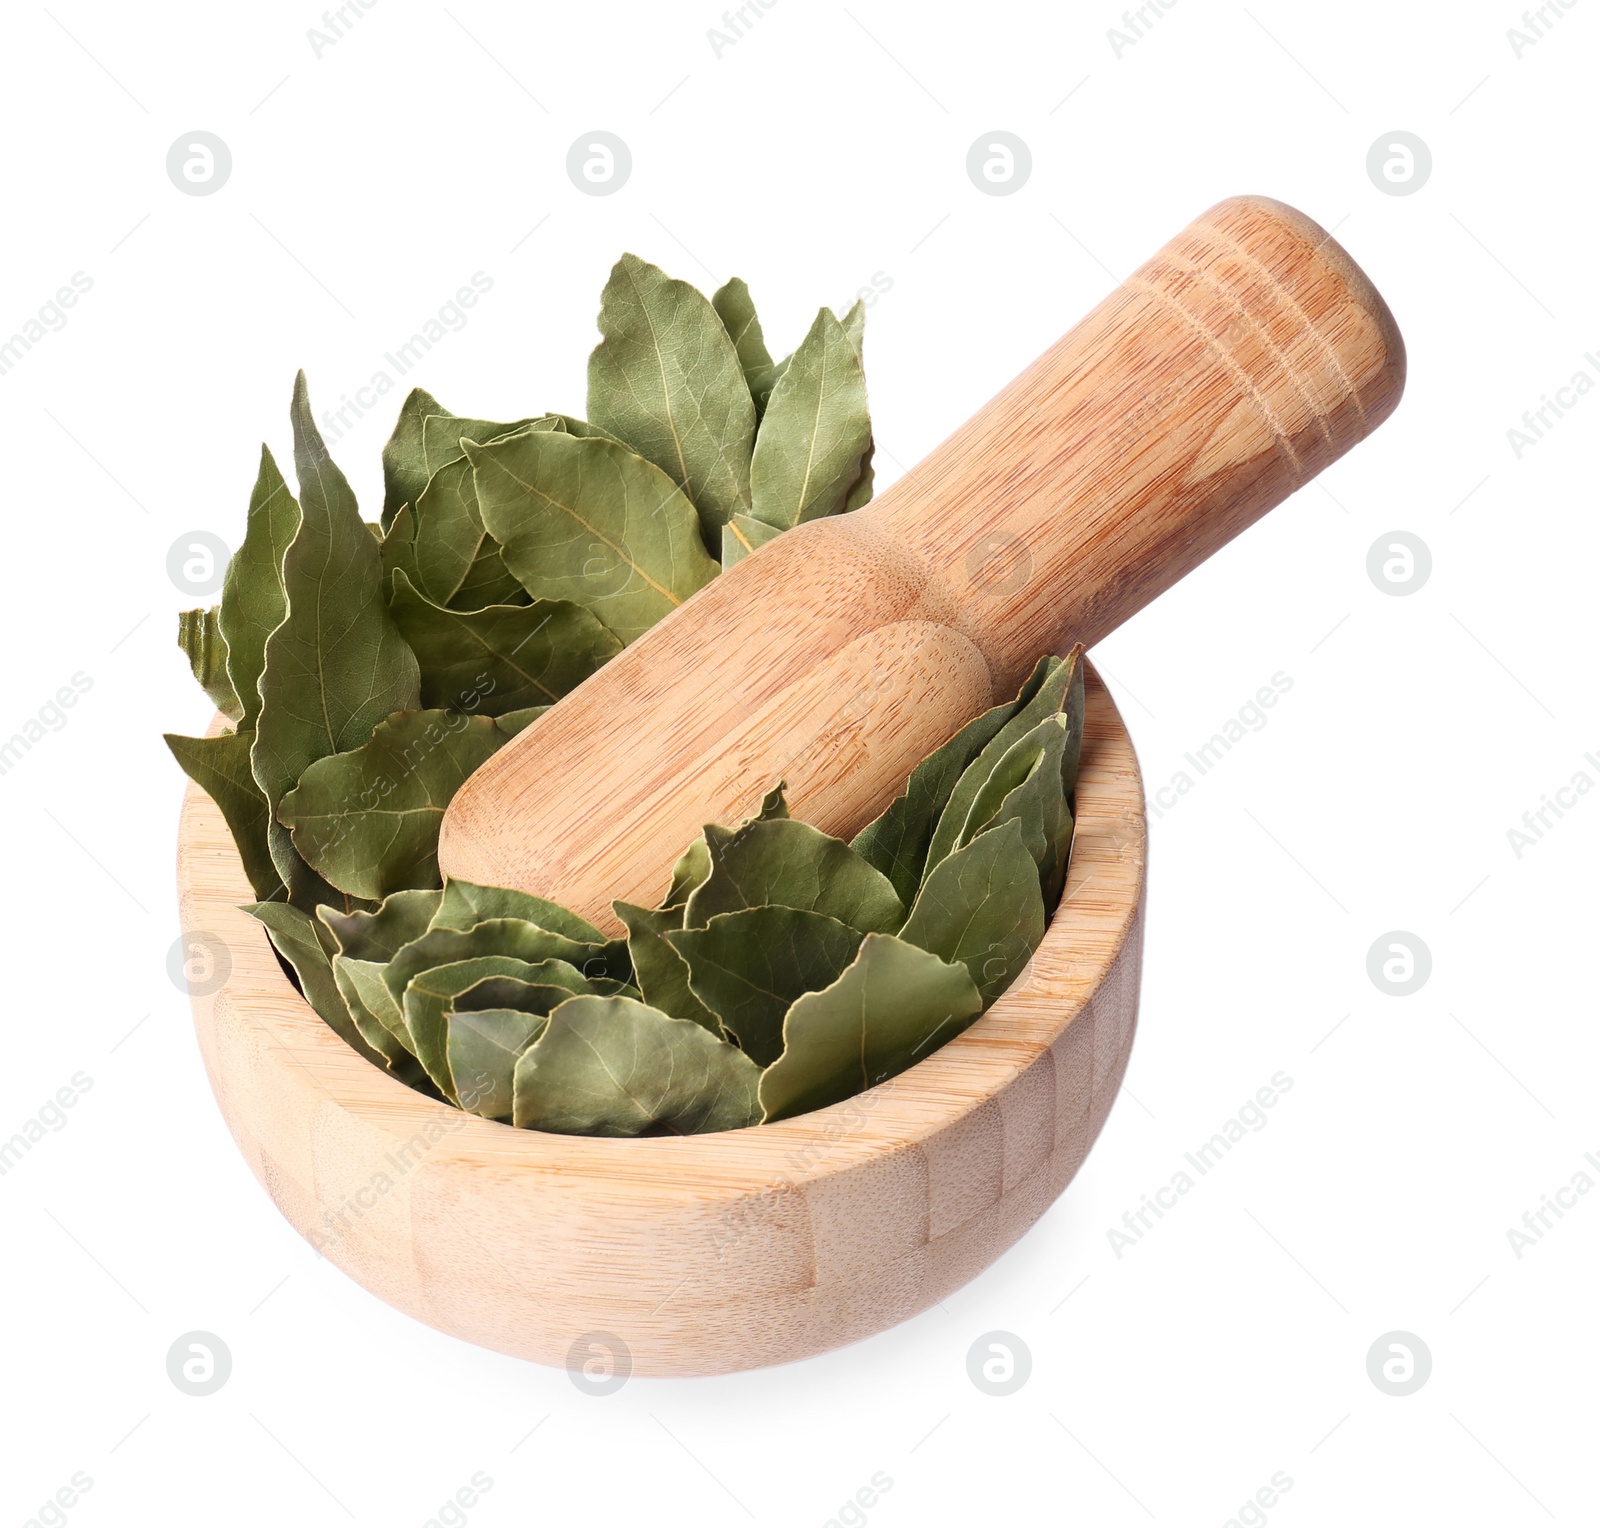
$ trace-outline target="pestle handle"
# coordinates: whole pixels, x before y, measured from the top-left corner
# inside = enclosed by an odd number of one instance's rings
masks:
[[[953,594],[962,611],[960,626],[990,659],[1002,688],[1019,679],[1041,652],[1099,640],[1362,439],[1392,412],[1404,387],[1405,353],[1394,319],[1370,281],[1322,228],[1292,208],[1263,198],[1235,198],[1217,205],[1179,234],[1085,319],[862,514],[873,528],[920,557]]]

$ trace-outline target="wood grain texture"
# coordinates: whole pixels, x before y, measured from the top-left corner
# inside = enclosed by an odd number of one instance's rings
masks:
[[[250,891],[218,810],[191,785],[181,819],[178,876],[184,932],[225,952],[232,967],[218,992],[193,998],[198,1039],[218,1102],[243,1155],[282,1213],[321,1253],[380,1298],[438,1329],[497,1351],[560,1366],[585,1333],[620,1336],[639,1375],[710,1375],[800,1359],[861,1339],[922,1311],[969,1280],[1015,1242],[1071,1180],[1107,1117],[1129,1055],[1137,1010],[1146,836],[1141,782],[1130,741],[1105,689],[1091,671],[1073,861],[1062,904],[1026,972],[972,1028],[903,1075],[849,1101],[783,1123],[709,1136],[615,1140],[551,1136],[482,1120],[420,1096],[363,1061],[329,1030],[290,986],[260,926],[238,908]]]
[[[866,509],[789,531],[707,586],[487,762],[458,793],[445,818],[439,858],[450,874],[551,896],[614,932],[613,895],[652,902],[678,852],[706,821],[733,822],[782,773],[798,814],[847,837],[883,808],[933,735],[946,736],[980,703],[1009,696],[1038,655],[1099,639],[1375,428],[1396,407],[1404,381],[1404,351],[1393,319],[1369,281],[1323,230],[1293,209],[1256,197],[1222,202],[1185,230],[986,407]],[[920,634],[914,655],[903,658],[887,628]],[[826,742],[808,748],[806,731],[825,713]],[[733,747],[738,771],[708,767]]]

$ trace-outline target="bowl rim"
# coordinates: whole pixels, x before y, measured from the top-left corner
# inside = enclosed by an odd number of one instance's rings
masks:
[[[1110,694],[1091,665],[1086,664],[1086,716],[1072,860],[1062,898],[1031,961],[1010,988],[969,1028],[902,1074],[839,1103],[779,1122],[699,1135],[610,1138],[549,1134],[491,1121],[423,1096],[361,1057],[319,1017],[285,976],[263,926],[242,909],[252,892],[219,810],[196,784],[186,790],[178,837],[179,916],[186,937],[204,937],[226,948],[231,964],[219,989],[194,996],[195,1019],[209,1067],[217,1028],[241,1023],[296,1064],[311,1111],[331,1105],[398,1142],[423,1133],[433,1142],[429,1158],[491,1164],[498,1171],[546,1174],[581,1182],[585,1194],[632,1204],[659,1197],[735,1198],[782,1191],[862,1167],[892,1152],[921,1146],[999,1095],[1048,1050],[1083,1012],[1119,957],[1139,915],[1144,895],[1147,833],[1142,781],[1132,743]],[[213,1089],[229,1113],[223,1081],[212,1067]]]

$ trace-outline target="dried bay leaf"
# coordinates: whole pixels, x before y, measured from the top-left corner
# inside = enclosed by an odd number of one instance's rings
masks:
[[[266,641],[264,666],[259,683],[262,705],[252,752],[252,769],[276,818],[278,806],[312,762],[362,746],[385,716],[418,706],[418,663],[389,617],[381,586],[379,547],[360,518],[354,495],[329,456],[312,420],[303,372],[297,379],[291,411],[300,489],[300,523],[283,560],[287,615]],[[268,836],[274,859],[287,880],[293,873],[293,848],[286,829],[274,824]]]
[[[848,513],[862,507],[873,498],[875,475],[873,464],[875,446],[870,438],[867,448],[862,458],[860,474],[847,495],[841,513]]]
[[[553,422],[551,427],[565,433],[582,438],[602,438],[624,446],[628,444],[592,422],[561,414],[546,416]]]
[[[421,696],[424,706],[478,711],[490,716],[550,704],[582,682],[622,649],[622,642],[587,609],[565,600],[543,600],[521,604],[501,604],[470,611],[445,609],[419,592],[403,569],[395,572],[390,608],[398,628],[415,653],[421,668]]]
[[[659,268],[626,253],[613,269],[602,295],[599,325],[603,338],[590,357],[587,413],[590,419],[665,472],[697,508],[707,545],[715,545],[718,529],[733,515],[751,509],[751,453],[756,431],[756,411],[733,340],[713,305],[690,284],[669,278]]]
[[[864,300],[859,298],[839,320],[840,325],[859,361],[863,359],[865,318],[866,308]]]
[[[711,869],[710,857],[703,833],[695,838],[676,861],[667,896],[661,905],[661,910],[681,909],[694,889],[703,883]],[[756,814],[745,823],[789,817],[785,794],[786,782],[781,781],[764,796]],[[682,927],[681,915],[675,926]]]
[[[534,432],[481,446],[468,446],[481,515],[509,567],[534,600],[567,600],[589,609],[626,644],[634,640],[715,576],[719,569],[702,545],[694,507],[661,471],[626,448],[599,437],[582,438],[559,432]]]
[[[749,822],[770,821],[790,818],[786,797],[787,782],[781,779],[777,784],[764,794],[755,814],[744,821]]]
[[[417,587],[432,602],[465,610],[491,605],[517,603],[526,597],[519,582],[507,569],[498,546],[485,528],[479,513],[470,462],[458,453],[457,458],[436,471],[412,508],[415,526],[410,552]]]
[[[499,1008],[450,1013],[447,1023],[446,1057],[452,1092],[463,1108],[490,1120],[510,1120],[513,1107],[513,1080],[517,1059],[547,1026],[545,1016],[517,1010]]]
[[[747,285],[741,278],[733,277],[715,292],[710,300],[732,341],[759,419],[779,373],[779,368],[768,351],[761,326]]]
[[[402,1019],[393,1028],[384,1016],[390,999],[382,981],[382,966],[375,963],[355,960],[336,954],[331,960],[335,983],[357,1030],[368,1045],[382,1057],[388,1070],[409,1087],[428,1089],[429,1083],[425,1071],[410,1051],[409,1038]]]
[[[975,798],[994,769],[1013,745],[1048,716],[1059,713],[1073,687],[1082,652],[1081,645],[1064,659],[1052,656],[1042,659],[1019,696],[1020,704],[961,774],[939,816],[931,840],[925,864],[929,870],[957,846]]]
[[[802,994],[830,986],[853,961],[864,938],[860,931],[821,913],[780,906],[760,906],[712,917],[704,928],[665,933],[664,939],[686,963],[690,991],[720,1021],[724,1031],[760,1066],[771,1065],[784,1050],[783,1029],[785,1014]]]
[[[1016,742],[998,762],[975,797],[966,821],[957,835],[953,853],[986,828],[1014,819],[1020,824],[1023,842],[1042,874],[1046,870],[1064,800],[1060,784],[1060,766],[1065,744],[1065,720],[1059,713],[1045,718],[1037,727]]]
[[[588,978],[566,961],[552,958],[525,964],[520,972],[487,976],[456,996],[452,1012],[463,1012],[495,1008],[508,1008],[541,1015],[546,1014],[558,1003],[573,995],[615,995],[627,985],[604,977]]]
[[[628,989],[607,978],[587,979],[569,963],[556,959],[527,962],[502,956],[475,957],[431,968],[412,977],[404,990],[403,1001],[407,1030],[431,1076],[436,1065],[442,1068],[441,1092],[472,1112],[483,1112],[472,1099],[478,1095],[481,1083],[473,1077],[471,1094],[461,1093],[462,1072],[453,1064],[452,1038],[459,1017],[481,1011],[516,1012],[539,1019],[575,995],[611,996]],[[508,1067],[503,1078],[508,1114],[512,1074]]]
[[[579,944],[604,944],[607,936],[586,920],[562,906],[533,894],[509,888],[491,887],[453,878],[447,881],[430,927],[464,930],[489,920],[518,919],[563,936]]]
[[[248,731],[236,731],[199,739],[170,734],[163,737],[182,770],[209,795],[223,815],[241,857],[241,862],[258,900],[266,903],[284,898],[286,886],[268,849],[269,811],[265,797],[250,770],[250,753],[254,736]]]
[[[425,417],[423,421],[423,459],[431,479],[449,465],[463,458],[463,439],[481,443],[513,435],[532,428],[554,428],[555,416],[545,415],[512,422],[495,422],[458,416],[440,410]]]
[[[454,416],[424,389],[414,389],[402,403],[399,419],[382,453],[385,494],[380,526],[387,531],[403,505],[415,506],[429,480],[440,467],[462,456],[459,439],[485,440],[533,422],[497,423]]]
[[[429,474],[426,465],[423,435],[424,421],[429,416],[446,412],[429,393],[418,387],[406,396],[394,430],[381,452],[385,493],[380,525],[386,532],[402,507],[413,503],[425,488]]]
[[[334,937],[338,950],[332,961],[335,979],[358,1028],[381,1053],[391,1058],[391,1069],[402,1070],[398,1052],[409,1054],[409,1037],[398,1000],[383,980],[384,967],[400,948],[425,934],[443,893],[436,890],[410,889],[391,893],[374,912],[340,913],[329,906],[318,908],[318,916]],[[369,1030],[374,1023],[391,1037],[393,1045],[387,1047],[372,1040]]]
[[[406,889],[390,894],[375,910],[341,913],[330,907],[319,908],[318,917],[333,935],[340,953],[357,959],[382,962],[392,958],[398,950],[427,931],[444,894],[440,890]]]
[[[540,1038],[517,1059],[514,1077],[514,1123],[520,1127],[564,1133],[609,1136],[685,1134],[741,1128],[759,1120],[758,1086],[761,1071],[745,1054],[692,1021],[675,1018],[628,998],[579,996],[554,1009]]]
[[[524,976],[486,976],[456,995],[446,1014],[446,1056],[452,1082],[461,1106],[490,1119],[509,1119],[512,1111],[514,1063],[518,1055],[542,1032],[547,1014],[574,994],[639,996],[635,989],[605,978],[590,980],[564,961],[548,960],[528,965]]]
[[[905,1070],[964,1029],[981,1010],[982,999],[965,966],[949,964],[930,953],[889,935],[867,934],[854,961],[830,987],[797,998],[784,1021],[784,1052],[761,1076],[760,1093],[764,1120],[784,1119],[816,1110],[865,1090]]]
[[[1048,670],[1042,660],[1014,700],[992,708],[965,724],[954,735],[917,765],[908,779],[905,791],[876,819],[853,838],[851,847],[890,879],[904,902],[910,906],[921,884],[935,828],[962,775],[982,751],[1037,692]]]
[[[241,706],[241,727],[253,727],[262,707],[258,685],[264,667],[266,642],[288,612],[283,580],[283,561],[300,523],[300,511],[267,447],[263,444],[257,479],[249,500],[245,537],[230,561],[224,579],[218,621],[228,649],[228,674]]]
[[[645,1003],[673,1017],[695,1022],[721,1038],[722,1030],[716,1015],[710,1011],[690,989],[688,967],[681,954],[662,936],[682,927],[682,907],[658,910],[644,909],[617,899],[611,907],[627,929],[629,955],[639,990]]]
[[[578,942],[517,918],[485,920],[467,929],[432,928],[398,950],[384,969],[384,981],[404,1012],[403,995],[409,982],[418,974],[437,967],[487,957],[505,957],[526,965],[554,959],[566,962],[588,977],[613,976],[617,974],[607,946]],[[515,975],[519,972],[507,969],[485,974]]]
[[[669,890],[660,910],[679,910],[681,923],[681,912],[693,891],[705,882],[711,871],[710,853],[703,834],[692,841],[675,863]]]
[[[1021,822],[1013,818],[982,832],[931,870],[898,937],[951,963],[965,965],[986,1007],[1012,984],[1044,937],[1045,911],[1037,865],[1024,844]]]
[[[751,516],[780,529],[840,512],[862,472],[863,458],[872,441],[864,375],[859,356],[834,313],[823,308],[772,390],[755,443],[751,472]]]
[[[415,551],[416,524],[413,509],[408,504],[402,506],[379,539],[380,566],[382,575],[382,588],[386,591],[392,589],[394,574],[398,571],[404,571],[414,586],[418,578]]]
[[[219,629],[217,607],[180,612],[178,644],[188,659],[193,674],[213,703],[229,720],[238,723],[243,716],[243,708],[235,692],[227,670],[228,646]]]
[[[503,713],[496,717],[496,724],[509,738],[516,735],[551,708],[547,705],[539,705]]]
[[[1068,740],[1062,762],[1062,777],[1064,793],[1070,798],[1075,793],[1080,764],[1086,708],[1084,665],[1081,661],[1083,650],[1080,644],[1065,660],[1073,668],[1062,703],[1062,712],[1066,719]]]
[[[490,718],[442,710],[404,711],[391,715],[377,725],[364,745],[313,762],[278,806],[278,821],[290,830],[296,851],[334,886],[354,896],[372,898],[438,882],[437,844],[444,811],[464,780],[507,740]]]
[[[860,473],[846,497],[842,512],[847,513],[864,506],[873,496],[875,474],[873,464],[875,447],[869,430],[867,447],[862,459]],[[841,324],[864,368],[864,331],[866,310],[864,300],[858,299],[841,320]]]
[[[321,925],[305,911],[281,902],[251,904],[244,909],[263,923],[278,953],[294,970],[305,998],[327,1025],[358,1053],[380,1068],[386,1065],[384,1057],[369,1046],[357,1030],[333,977],[330,951],[323,942]]]
[[[448,1054],[448,1018],[457,997],[488,977],[514,975],[531,964],[513,957],[487,955],[431,966],[408,979],[400,997],[411,1049],[448,1102],[460,1104],[450,1073]]]
[[[717,914],[773,904],[823,913],[863,932],[892,931],[904,920],[906,909],[889,881],[847,845],[802,822],[785,818],[750,822],[733,831],[713,824],[703,830],[711,864],[710,874],[687,898],[685,928],[702,928]]]
[[[390,993],[383,979],[384,962],[358,959],[338,953],[331,959],[335,982],[358,1029],[373,1048],[385,1056],[392,1070],[398,1071],[404,1066],[401,1057],[410,1054],[410,1040],[399,1005]],[[390,1037],[387,1043],[374,1037],[374,1026]]]
[[[782,533],[778,528],[744,514],[737,514],[721,527],[721,562],[724,572],[764,544]]]

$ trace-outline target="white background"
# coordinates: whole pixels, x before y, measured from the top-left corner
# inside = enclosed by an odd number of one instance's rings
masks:
[[[93,1088],[0,1184],[4,1523],[23,1523],[78,1470],[93,1478],[71,1524],[422,1524],[478,1470],[493,1478],[470,1523],[824,1524],[878,1471],[894,1483],[864,1517],[876,1527],[999,1521],[1224,1524],[1280,1470],[1293,1486],[1255,1520],[1279,1524],[1592,1522],[1600,1193],[1587,1196],[1519,1259],[1506,1233],[1600,1153],[1593,976],[1600,799],[1591,794],[1518,858],[1506,834],[1600,750],[1594,679],[1595,395],[1518,459],[1506,432],[1600,351],[1593,279],[1597,4],[1579,0],[1517,56],[1520,3],[1175,4],[1118,56],[1113,3],[933,9],[907,0],[779,1],[717,56],[715,1],[551,7],[381,0],[318,58],[313,4],[56,3],[7,15],[3,336],[82,270],[93,289],[0,383],[6,562],[4,735],[80,671],[93,689],[0,783],[9,880],[2,1137],[82,1070]],[[1334,229],[1390,300],[1410,346],[1410,390],[1393,422],[1100,648],[1153,788],[1281,670],[1294,685],[1269,718],[1153,827],[1142,1022],[1124,1095],[1077,1181],[1017,1247],[942,1307],[854,1348],[781,1370],[580,1395],[567,1375],[480,1352],[395,1314],[312,1254],[251,1179],[217,1115],[166,957],[177,930],[171,869],[181,780],[158,733],[200,730],[210,712],[174,646],[167,547],[201,527],[237,543],[261,437],[283,448],[292,375],[304,365],[319,410],[351,391],[478,270],[494,287],[412,376],[462,414],[580,413],[597,297],[612,259],[629,248],[706,287],[745,275],[777,353],[882,272],[866,342],[882,483],[921,456],[1193,215],[1243,190],[1280,196]],[[1222,1165],[1120,1259],[1106,1234],[1278,1070],[1294,1087]],[[595,128],[627,140],[635,171],[614,197],[581,196],[564,173],[567,146]],[[998,128],[1031,145],[1033,176],[1015,196],[981,196],[964,173],[968,146]],[[230,145],[233,175],[215,196],[181,196],[164,173],[169,144],[199,128]],[[194,1399],[167,1381],[167,1347],[195,1328],[222,1336],[235,1365],[222,1391]],[[1399,128],[1429,144],[1434,173],[1414,196],[1383,195],[1365,171],[1369,146]],[[399,389],[333,447],[371,516]],[[1415,996],[1384,995],[1366,974],[1368,947],[1394,929],[1427,943],[1433,975]],[[1032,1350],[1029,1384],[997,1400],[967,1380],[968,1345],[999,1328]],[[1368,579],[1368,547],[1396,529],[1423,538],[1434,564],[1424,588],[1395,598]],[[1367,1378],[1368,1347],[1399,1328],[1432,1351],[1429,1383],[1395,1398]]]

